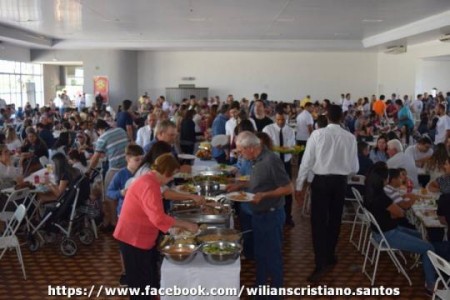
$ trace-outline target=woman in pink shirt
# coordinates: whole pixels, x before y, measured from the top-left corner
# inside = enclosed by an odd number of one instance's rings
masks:
[[[152,167],[153,170],[135,180],[127,191],[119,219],[113,235],[116,239],[120,241],[120,248],[123,256],[128,286],[131,287],[140,287],[143,291],[146,285],[155,287],[159,284],[157,281],[157,269],[156,265],[157,257],[156,242],[159,231],[166,232],[172,227],[181,227],[195,233],[198,229],[197,224],[174,219],[164,213],[162,197],[160,187],[171,181],[173,176],[179,168],[179,164],[176,158],[169,152],[158,157]],[[136,297],[130,296],[130,299],[151,299],[151,297]]]

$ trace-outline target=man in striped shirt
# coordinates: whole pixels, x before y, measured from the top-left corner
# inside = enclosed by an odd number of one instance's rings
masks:
[[[100,136],[96,142],[95,148],[95,152],[90,161],[89,170],[95,169],[100,159],[106,155],[109,165],[104,181],[104,187],[108,187],[113,177],[118,171],[126,166],[125,154],[125,150],[129,142],[127,133],[121,128],[111,128],[105,120],[98,120],[95,127]],[[116,210],[117,204],[117,200],[110,199],[105,196],[103,225],[106,230],[112,231],[117,222]]]

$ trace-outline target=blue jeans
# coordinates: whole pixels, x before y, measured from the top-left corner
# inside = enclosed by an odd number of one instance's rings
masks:
[[[254,241],[254,251],[256,266],[256,285],[264,285],[268,283],[269,276],[271,279],[271,287],[283,287],[283,272],[282,249],[282,244],[283,228],[285,220],[285,215],[284,208],[278,208],[278,209],[260,214],[254,213],[252,216],[252,222]]]
[[[399,226],[397,228],[384,232],[386,239],[391,247],[397,249],[420,254],[422,260],[423,268],[425,275],[425,280],[428,288],[432,287],[436,280],[436,275],[435,270],[431,262],[428,257],[427,252],[428,250],[435,251],[433,245],[426,241],[422,240],[420,233],[415,230]],[[375,233],[374,234],[374,238],[378,241],[380,240],[380,235]]]

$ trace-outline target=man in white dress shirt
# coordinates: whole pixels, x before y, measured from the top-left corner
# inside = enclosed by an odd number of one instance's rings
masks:
[[[415,162],[417,167],[423,167],[426,161],[433,155],[432,142],[430,138],[425,136],[423,137],[422,137],[418,140],[417,144],[409,146],[405,151],[406,155],[411,157]]]
[[[240,108],[239,102],[235,101],[233,102],[232,102],[230,107],[229,114],[230,118],[226,121],[225,126],[225,134],[229,137],[229,141],[228,145],[230,145],[230,158],[229,158],[231,163],[234,163],[235,159],[233,152],[231,151],[233,146],[234,134],[234,130],[237,125],[237,121]]]
[[[144,126],[140,128],[137,132],[136,144],[140,145],[143,148],[153,140],[155,136],[155,130],[157,122],[157,118],[156,114],[152,113],[149,113],[147,117],[147,125]]]
[[[436,132],[434,144],[436,145],[440,143],[444,143],[446,142],[448,137],[450,137],[450,118],[446,113],[446,109],[444,104],[440,103],[436,106],[436,113],[439,117],[436,127]]]
[[[293,129],[286,125],[287,116],[285,116],[281,108],[277,110],[275,123],[266,126],[263,130],[263,132],[269,135],[273,142],[273,145],[279,147],[287,147],[289,148],[295,146],[296,143],[295,138],[295,133]],[[286,195],[285,198],[285,212],[286,216],[285,225],[291,228],[295,226],[295,225],[292,219],[292,195]],[[279,153],[280,159],[283,161],[285,169],[289,176],[289,178],[292,178],[291,163],[292,154],[287,154]]]
[[[342,108],[343,112],[346,112],[349,108],[349,106],[353,105],[353,101],[351,99],[351,94],[349,93],[347,93],[344,100],[343,99]]]
[[[315,257],[315,270],[308,278],[309,282],[317,283],[337,262],[335,251],[339,235],[348,175],[358,173],[359,165],[357,153],[357,144],[355,136],[339,126],[343,116],[341,107],[337,105],[329,105],[327,116],[329,123],[327,127],[313,131],[309,139],[303,156],[303,160],[299,170],[296,187],[296,198],[301,208],[306,191],[306,182],[310,171],[315,175],[311,185],[311,222],[313,245]]]
[[[420,116],[422,112],[423,108],[422,94],[418,94],[417,97],[417,99],[412,102],[411,105],[411,110],[413,113],[415,121],[416,121],[420,120]]]
[[[297,116],[296,121],[296,141],[297,145],[301,145],[305,146],[307,141],[311,134],[313,130],[314,120],[311,114],[314,108],[312,103],[309,102],[304,105],[303,111]],[[299,164],[302,158],[302,153],[299,158]]]

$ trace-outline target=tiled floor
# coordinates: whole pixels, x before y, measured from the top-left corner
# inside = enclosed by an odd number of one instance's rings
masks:
[[[120,272],[118,245],[110,235],[102,233],[92,246],[78,245],[79,250],[75,257],[64,257],[59,252],[59,245],[48,244],[35,253],[31,253],[26,245],[22,246],[28,279],[24,280],[14,251],[8,251],[0,262],[0,299],[59,299],[48,295],[48,285],[63,285],[75,287],[85,287],[89,289],[93,285],[117,286]],[[312,247],[311,243],[309,219],[301,217],[297,208],[295,218],[296,227],[286,232],[284,247],[285,275],[286,286],[293,287],[300,287],[308,285],[306,278],[314,268]],[[363,258],[348,241],[350,225],[343,225],[342,235],[338,247],[338,262],[333,271],[326,275],[323,280],[324,285],[336,287],[356,287],[369,286],[369,281],[361,272]],[[388,287],[399,287],[402,295],[396,299],[428,299],[423,291],[423,276],[420,268],[409,271],[414,284],[411,288],[404,277],[398,274],[388,259],[383,255],[376,284]],[[242,261],[241,284],[252,285],[254,278],[254,265],[247,261]],[[393,297],[352,297],[351,299],[394,299]],[[316,297],[312,299],[350,299],[335,297]],[[85,297],[73,298],[78,299],[85,299]]]

